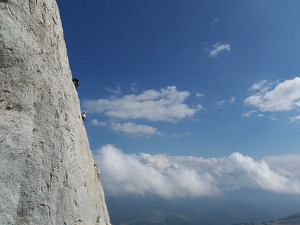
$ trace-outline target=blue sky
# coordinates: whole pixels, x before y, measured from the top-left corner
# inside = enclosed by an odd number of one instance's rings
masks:
[[[119,1],[107,0],[92,0],[87,3],[75,0],[58,2],[61,14],[72,74],[82,82],[78,90],[83,110],[87,110],[87,119],[85,123],[92,151],[97,154],[98,149],[121,149],[120,154],[135,154],[146,153],[151,155],[164,154],[170,156],[188,156],[220,159],[224,157],[230,161],[234,158],[251,163],[248,159],[260,160],[267,156],[299,154],[300,139],[299,135],[300,121],[300,68],[299,64],[300,48],[300,26],[299,1],[256,0],[226,1],[172,0],[154,1],[138,0]],[[264,167],[259,160],[255,165]],[[143,155],[137,159],[144,163]],[[231,155],[237,151],[242,155]],[[297,194],[299,189],[295,188]]]
[[[120,119],[103,115],[103,113],[94,114],[88,113],[87,129],[92,149],[98,148],[105,144],[114,144],[130,153],[146,152],[153,153],[166,153],[172,155],[223,156],[238,151],[259,158],[266,155],[296,153],[300,142],[298,136],[299,124],[290,122],[290,117],[297,115],[297,108],[289,111],[263,112],[264,116],[258,118],[259,110],[255,107],[249,107],[243,103],[250,94],[249,89],[254,84],[261,81],[272,82],[281,82],[292,79],[300,74],[299,59],[300,54],[298,1],[217,1],[102,1],[96,0],[83,5],[81,1],[59,2],[72,73],[82,82],[78,91],[82,102],[86,100],[108,99],[114,94],[113,90],[118,91],[117,97],[120,98],[125,95],[138,95],[147,90],[159,91],[170,86],[176,86],[178,92],[188,91],[190,95],[182,103],[193,109],[198,103],[205,108],[196,112],[193,116],[179,118],[172,122],[163,120],[159,121],[150,121],[146,118],[132,119]],[[107,123],[112,119],[121,124],[129,122],[154,127],[164,135],[129,135],[121,131],[112,130],[108,124],[104,127],[91,125],[92,118]],[[217,49],[216,45],[226,47],[213,55],[209,52]],[[258,111],[248,118],[241,115],[252,110]],[[205,95],[202,97],[195,97],[197,93]],[[234,97],[234,103],[229,101]]]

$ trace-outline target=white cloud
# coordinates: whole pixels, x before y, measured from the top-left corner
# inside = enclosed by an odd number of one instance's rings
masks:
[[[132,82],[134,83],[131,83],[131,91],[136,92],[137,90],[137,88],[136,88],[138,84],[136,82]]]
[[[246,112],[245,112],[241,115],[244,117],[249,117],[256,111],[254,110]]]
[[[205,110],[206,108],[201,105],[202,104],[197,104],[196,106],[198,110]]]
[[[291,80],[286,80],[283,82],[276,85],[274,89],[270,90],[270,85],[263,81],[254,85],[253,85],[251,89],[257,92],[246,98],[244,102],[247,105],[257,107],[260,111],[264,112],[287,111],[300,107],[300,77],[296,77]]]
[[[271,115],[270,118],[270,119],[276,121],[274,120],[278,120],[278,119],[275,115]]]
[[[255,161],[250,157],[241,155],[240,153],[234,153],[228,158],[234,163],[233,165],[235,169],[237,168],[241,171],[245,172],[245,176],[253,182],[259,185],[263,189],[279,193],[294,194],[300,194],[300,184],[299,180],[291,180],[275,171],[271,170],[265,161]]]
[[[231,97],[229,101],[229,103],[233,104],[235,101],[235,97]]]
[[[218,192],[218,188],[214,184],[213,178],[208,174],[199,175],[196,171],[182,167],[170,166],[165,167],[165,156],[154,158],[155,167],[150,161],[148,165],[141,162],[145,155],[139,155],[141,156],[123,154],[120,150],[111,145],[105,145],[94,157],[101,167],[103,184],[107,190],[112,194],[133,193],[140,194],[153,193],[166,198],[181,196],[200,196],[210,194],[214,194]]]
[[[279,173],[291,178],[295,179],[300,178],[300,167],[299,169],[300,161],[300,155],[298,154],[290,154],[292,155],[274,156],[266,156],[264,159],[267,164],[272,168]]]
[[[92,122],[93,125],[96,126],[105,127],[106,125],[106,123],[102,121],[98,121],[97,119],[93,119]]]
[[[211,24],[209,25],[214,26],[218,23],[219,20],[218,17],[213,17],[212,20]]]
[[[162,133],[157,130],[157,128],[151,126],[145,125],[136,124],[131,122],[122,123],[114,122],[108,122],[98,121],[97,119],[93,119],[92,121],[92,125],[102,127],[109,127],[113,130],[120,132],[121,132],[134,136],[142,136],[147,135],[145,136],[152,135],[162,135]]]
[[[221,100],[219,101],[218,102],[217,100],[216,105],[221,106],[225,104],[225,100]]]
[[[235,153],[228,157],[218,158],[211,158],[205,159],[200,157],[153,155],[142,153],[138,155],[127,155],[112,145],[106,145],[95,153],[95,160],[99,163],[102,173],[102,177],[104,188],[111,194],[119,195],[123,193],[132,193],[141,194],[152,193],[166,198],[190,196],[194,197],[206,195],[215,195],[223,191],[230,190],[237,188],[258,188],[279,193],[294,194],[300,194],[300,176],[299,169],[300,156],[296,159],[291,157],[284,156],[275,158],[269,157],[265,160],[257,161],[249,157],[239,153]],[[280,163],[280,158],[285,159],[283,164]],[[291,159],[293,167],[289,166]]]
[[[101,113],[107,116],[122,119],[145,119],[153,121],[174,121],[185,118],[185,117],[194,116],[198,109],[197,108],[193,108],[183,103],[189,96],[191,94],[187,91],[177,91],[176,86],[168,86],[168,87],[159,91],[153,90],[147,90],[142,93],[138,95],[126,95],[122,97],[115,97],[110,99],[88,100],[83,101],[83,107],[90,113]]]
[[[250,90],[253,91],[259,90],[262,91],[263,90],[265,86],[267,81],[265,80],[261,80],[263,81],[260,81],[254,84],[250,87]]]
[[[256,113],[258,112],[255,110],[249,110],[251,111],[247,111],[242,114],[243,117],[250,117],[254,114],[256,114],[257,117],[264,117],[264,114],[260,113]],[[272,117],[271,118],[272,120]]]
[[[291,117],[290,120],[292,122],[296,122],[300,120],[300,115],[296,115],[298,116]]]
[[[219,101],[216,101],[216,105],[218,106],[222,106],[226,103],[228,103],[233,104],[235,101],[235,97],[231,97],[229,100],[225,100],[223,99]]]
[[[130,122],[126,122],[128,123],[113,123],[111,124],[111,128],[116,131],[124,132],[125,133],[136,136],[147,135],[162,135],[157,129],[151,126],[145,125],[141,125]]]
[[[196,93],[196,97],[204,97],[204,94],[202,93]]]
[[[230,45],[229,44],[225,44],[217,43],[213,46],[213,49],[208,53],[210,53],[210,57],[214,57],[218,55],[221,51],[228,51],[229,53],[230,49]]]

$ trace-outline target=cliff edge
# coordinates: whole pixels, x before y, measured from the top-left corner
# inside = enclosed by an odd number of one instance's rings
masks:
[[[0,224],[26,224],[41,225],[46,224],[59,225],[92,224],[106,225],[110,224],[98,167],[93,160],[88,141],[85,128],[82,122],[79,99],[72,81],[59,11],[55,0],[0,0],[0,172]]]

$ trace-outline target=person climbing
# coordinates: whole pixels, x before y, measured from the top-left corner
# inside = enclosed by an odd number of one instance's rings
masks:
[[[80,84],[79,80],[77,78],[73,78],[72,80],[75,86],[76,90],[77,90],[77,89]]]
[[[86,112],[83,112],[82,117],[83,123],[85,121],[86,117]]]

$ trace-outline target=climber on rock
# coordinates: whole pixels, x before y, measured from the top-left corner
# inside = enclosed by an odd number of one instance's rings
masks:
[[[80,84],[79,80],[77,78],[73,78],[72,80],[75,86],[76,90],[77,90],[77,89]]]
[[[86,117],[86,112],[83,112],[82,117],[83,123],[85,121]]]

